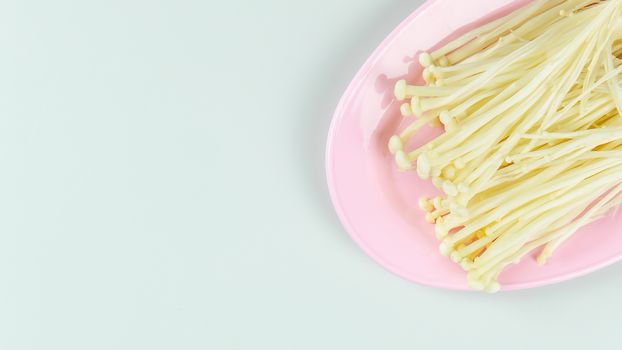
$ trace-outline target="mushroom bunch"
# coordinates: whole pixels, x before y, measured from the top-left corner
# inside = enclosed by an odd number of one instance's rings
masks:
[[[440,251],[466,270],[469,285],[475,289],[494,292],[499,289],[498,276],[510,264],[519,262],[522,257],[539,248],[538,263],[544,263],[557,248],[581,227],[603,216],[622,201],[622,60],[622,0],[595,1],[577,0],[536,0],[528,5],[465,34],[436,51],[422,53],[419,58],[426,86],[414,86],[401,79],[395,86],[395,98],[404,102],[400,109],[404,118],[413,119],[408,126],[389,140],[388,145],[398,168],[403,171],[415,171],[423,179],[429,179],[444,195],[431,199],[422,197],[420,204],[440,241]],[[419,148],[407,149],[418,130],[427,124],[444,127],[444,133]]]

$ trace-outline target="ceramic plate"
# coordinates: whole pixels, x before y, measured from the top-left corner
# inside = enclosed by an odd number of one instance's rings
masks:
[[[404,173],[398,172],[386,147],[389,137],[402,126],[402,119],[392,93],[394,82],[404,78],[411,82],[422,82],[418,54],[423,50],[428,50],[470,29],[500,16],[528,2],[503,0],[433,0],[425,3],[394,30],[378,47],[350,83],[336,110],[329,133],[326,162],[327,179],[333,204],[345,229],[367,254],[386,269],[408,280],[435,287],[463,290],[467,290],[465,271],[440,254],[432,225],[425,222],[423,214],[417,205],[418,197],[438,194],[432,185],[419,179],[414,172]],[[615,262],[622,257],[622,215],[613,215],[584,228],[557,250],[545,266],[538,266],[532,256],[525,257],[522,262],[506,269],[499,278],[503,290],[521,289],[554,283],[581,275]],[[424,143],[439,132],[430,129],[419,134],[416,143]]]

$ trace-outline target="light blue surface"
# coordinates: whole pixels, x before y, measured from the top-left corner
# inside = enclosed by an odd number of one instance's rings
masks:
[[[384,271],[361,252],[343,232],[330,205],[324,181],[323,154],[327,127],[341,92],[375,46],[422,1],[369,0],[317,1],[69,1],[8,0],[0,3],[0,261],[0,349],[90,350],[101,349],[492,349],[523,349],[540,346],[562,349],[585,349],[601,344],[618,344],[622,263],[580,279],[545,288],[492,296],[436,290],[408,283]]]

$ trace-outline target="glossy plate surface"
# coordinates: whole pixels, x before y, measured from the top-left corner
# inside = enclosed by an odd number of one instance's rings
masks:
[[[420,196],[434,196],[437,192],[430,183],[420,180],[414,172],[398,173],[386,146],[389,137],[402,126],[402,119],[392,93],[394,82],[404,78],[411,82],[420,82],[421,68],[417,60],[419,52],[432,48],[467,30],[504,14],[530,1],[490,0],[430,0],[413,13],[384,40],[359,71],[345,92],[336,110],[329,133],[326,160],[327,179],[332,200],[339,217],[347,232],[368,255],[388,270],[404,278],[422,284],[449,289],[468,290],[464,271],[439,253],[432,225],[426,223],[417,203]],[[613,263],[622,257],[622,215],[613,215],[585,227],[558,249],[545,266],[539,267],[531,256],[525,257],[521,263],[507,268],[499,278],[503,290],[529,288],[557,282],[581,275]],[[438,130],[427,129],[419,134],[415,143],[420,144],[438,134]]]

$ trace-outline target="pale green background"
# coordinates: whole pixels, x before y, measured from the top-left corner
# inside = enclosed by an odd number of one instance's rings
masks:
[[[84,350],[89,349],[487,349],[525,349],[540,345],[552,348],[583,349],[620,342],[622,263],[571,282],[534,290],[494,295],[451,292],[419,286],[390,275],[365,256],[344,233],[329,202],[323,175],[323,151],[329,119],[341,93],[370,52],[420,1],[385,0],[299,1],[173,1],[70,1],[2,0],[0,12],[0,349]]]

